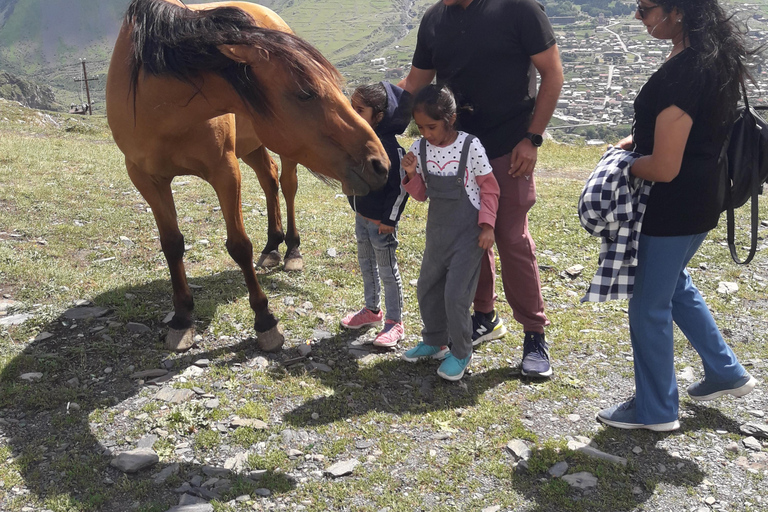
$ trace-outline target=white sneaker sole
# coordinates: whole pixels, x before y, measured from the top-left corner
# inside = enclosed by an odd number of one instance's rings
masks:
[[[372,322],[359,325],[355,326],[349,325],[344,324],[341,320],[340,325],[344,328],[352,330],[357,330],[368,327],[375,326],[379,326],[383,324],[383,321]]]
[[[606,419],[596,415],[596,419],[600,422],[612,427],[616,428],[629,430],[640,429],[644,429],[659,432],[673,431],[679,429],[680,425],[678,420],[671,422],[656,424],[640,424],[617,422]]]
[[[445,346],[445,348],[434,354],[430,356],[414,357],[415,358],[408,357],[404,354],[401,356],[404,361],[411,362],[416,362],[423,361],[428,359],[441,360],[445,358],[449,352],[449,348]]]
[[[753,391],[757,384],[757,380],[751,376],[749,380],[743,385],[738,388],[718,391],[707,395],[697,396],[689,395],[690,398],[695,401],[709,401],[727,395],[731,395],[738,398],[746,395]]]
[[[550,367],[547,371],[539,373],[540,372],[525,372],[521,367],[521,373],[523,376],[530,377],[549,377],[553,374],[553,370],[551,366]]]
[[[472,345],[476,346],[481,343],[501,338],[507,333],[506,327],[502,323],[498,328],[497,328],[472,341]]]

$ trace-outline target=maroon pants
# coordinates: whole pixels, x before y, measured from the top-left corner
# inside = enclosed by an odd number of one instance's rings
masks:
[[[523,177],[514,178],[508,174],[511,160],[511,153],[490,161],[494,175],[499,183],[500,191],[499,204],[495,227],[495,239],[501,265],[501,275],[505,296],[513,312],[514,317],[523,327],[524,331],[544,332],[544,327],[550,323],[544,312],[544,305],[537,262],[535,254],[535,244],[529,232],[527,213],[536,201],[534,176],[527,180]],[[483,256],[479,280],[474,300],[474,310],[487,313],[493,310],[496,298],[495,287],[496,274],[494,252],[492,247]]]

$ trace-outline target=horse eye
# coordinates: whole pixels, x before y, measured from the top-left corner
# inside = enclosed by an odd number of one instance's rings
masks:
[[[315,92],[310,90],[306,90],[302,89],[297,93],[297,97],[300,101],[305,102],[309,101],[317,97],[317,93]]]

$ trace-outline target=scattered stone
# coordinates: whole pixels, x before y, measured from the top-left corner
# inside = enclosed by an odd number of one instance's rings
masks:
[[[224,468],[230,470],[235,473],[241,473],[246,466],[247,462],[248,454],[244,452],[236,455],[227,459],[224,464]]]
[[[39,335],[34,338],[33,342],[38,342],[43,341],[50,338],[54,336],[52,333],[46,332],[41,332]]]
[[[582,272],[585,266],[578,264],[572,266],[565,269],[565,273],[570,277],[574,278],[579,276]]]
[[[722,281],[718,283],[717,293],[726,294],[726,295],[736,293],[739,289],[738,283]]]
[[[158,440],[158,436],[153,434],[147,434],[140,439],[137,444],[137,448],[144,448],[151,449],[154,445],[154,443]]]
[[[739,447],[738,443],[734,442],[731,442],[726,445],[725,450],[730,452],[733,453],[738,453],[739,451]]]
[[[248,418],[242,418],[236,417],[231,421],[230,426],[235,428],[242,427],[249,427],[255,429],[268,429],[268,424],[263,421],[258,419]]]
[[[292,448],[286,450],[286,454],[289,458],[294,459],[304,455],[304,451],[303,453],[302,451],[297,449]]]
[[[326,373],[332,372],[332,368],[329,366],[325,364],[312,361],[312,362],[309,363],[308,368],[310,371],[315,370]]]
[[[162,322],[163,324],[167,324],[171,322],[173,320],[175,313],[174,311],[167,313],[167,315],[163,318]]]
[[[760,423],[750,422],[741,426],[740,429],[745,434],[753,436],[756,438],[768,439],[768,424]]]
[[[214,509],[212,505],[206,502],[202,503],[185,505],[178,505],[167,510],[167,512],[214,512]]]
[[[482,509],[481,512],[498,512],[501,510],[501,506],[497,505],[492,506],[488,507]]]
[[[269,489],[265,488],[258,488],[253,491],[256,495],[264,497],[268,497],[271,496],[271,492]]]
[[[531,455],[531,451],[529,447],[525,443],[525,442],[519,439],[516,439],[509,441],[506,447],[509,452],[514,455],[516,461],[523,460],[527,461]]]
[[[21,305],[21,303],[13,300],[7,299],[0,299],[0,313],[4,313]]]
[[[568,483],[572,487],[584,490],[587,489],[592,488],[597,486],[597,478],[589,472],[579,472],[572,474],[563,476],[562,479]]]
[[[639,446],[635,446],[632,450],[633,453],[637,455],[638,455],[643,452],[642,448]]]
[[[66,385],[69,387],[75,388],[79,386],[80,384],[80,380],[76,377],[74,377],[66,381]]]
[[[716,502],[717,504],[717,499],[711,496],[707,497],[704,501],[707,505],[713,506]]]
[[[632,493],[635,495],[641,495],[643,492],[642,488],[641,488],[638,486],[634,486],[632,490]]]
[[[313,420],[317,420],[321,417],[320,416],[317,412],[313,412],[311,415],[311,417]]]
[[[202,467],[202,471],[206,476],[214,478],[218,478],[227,477],[231,475],[231,470],[226,468],[211,466],[206,465]]]
[[[195,367],[205,368],[209,366],[210,364],[210,360],[205,358],[201,358],[194,362]]]
[[[31,318],[32,318],[32,314],[17,314],[0,318],[0,326],[13,326],[20,325],[24,323]]]
[[[218,398],[212,398],[214,399],[207,400],[205,403],[205,407],[208,409],[215,409],[219,407],[220,406],[220,402]]]
[[[553,477],[558,478],[563,476],[568,470],[569,466],[566,461],[559,461],[548,470],[548,473]]]
[[[136,333],[144,333],[152,331],[147,325],[141,323],[135,322],[128,322],[125,327],[129,332]]]
[[[318,341],[326,339],[330,339],[333,338],[333,334],[331,332],[321,329],[314,329],[312,335],[312,339]]]
[[[174,475],[178,474],[180,467],[179,463],[174,463],[161,470],[161,471],[153,476],[153,481],[156,485],[160,485],[165,483],[167,479]]]
[[[65,318],[71,320],[82,320],[92,318],[98,318],[105,315],[110,311],[106,308],[96,307],[77,307],[66,310],[62,315]]]
[[[185,369],[181,374],[183,377],[193,379],[197,377],[201,376],[205,374],[205,370],[198,366],[193,365]]]
[[[363,450],[370,448],[375,445],[373,441],[365,440],[360,440],[362,441],[357,441],[355,445],[356,449]]]
[[[68,402],[67,407],[67,412],[72,411],[76,412],[81,410],[81,406],[78,403],[74,402]]]
[[[694,371],[692,367],[688,366],[683,369],[678,375],[678,380],[686,382],[693,382],[695,379]]]
[[[360,464],[358,460],[354,459],[352,459],[345,461],[341,461],[333,465],[326,469],[326,473],[335,478],[336,478],[351,474],[358,465]]]
[[[135,379],[142,379],[144,380],[158,377],[166,375],[169,371],[165,369],[156,368],[158,369],[152,369],[136,372],[130,375],[130,378]]]
[[[141,448],[121,453],[109,463],[110,465],[125,473],[135,473],[143,469],[151,466],[159,462],[159,457],[154,451],[144,448]]]
[[[22,374],[18,377],[22,380],[29,382],[34,382],[39,380],[43,377],[43,373],[37,372],[30,372]]]
[[[755,451],[761,451],[762,447],[761,443],[753,436],[745,437],[742,442],[746,448]]]
[[[298,345],[297,350],[300,356],[305,357],[306,357],[311,353],[312,349],[310,344],[308,343],[302,343]]]
[[[765,412],[761,410],[748,410],[747,412],[751,415],[757,417],[762,418],[765,416]]]
[[[183,389],[163,388],[155,395],[155,399],[177,404],[190,400],[195,395],[194,391],[187,389]]]
[[[576,440],[569,440],[567,444],[568,449],[582,453],[595,458],[626,466],[627,464],[627,459],[625,458],[609,454],[601,451],[589,445]]]
[[[580,415],[576,414],[569,414],[567,417],[568,420],[574,423],[578,422],[581,418]]]
[[[418,282],[418,280],[417,279],[413,279],[409,281],[409,285],[414,287],[417,286]]]
[[[337,257],[337,252],[335,248],[330,248],[326,250],[329,257],[333,258]]]

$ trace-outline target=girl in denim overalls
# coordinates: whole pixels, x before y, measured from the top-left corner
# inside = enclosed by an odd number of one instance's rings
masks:
[[[429,359],[443,359],[437,372],[442,378],[453,381],[461,379],[472,358],[472,326],[470,309],[479,277],[482,254],[494,244],[494,228],[499,195],[499,188],[484,150],[478,139],[454,128],[456,117],[456,101],[446,86],[432,85],[423,89],[414,99],[413,116],[423,138],[413,144],[401,164],[407,175],[403,181],[404,187],[416,201],[430,200],[426,232],[426,244],[417,289],[418,300],[423,324],[422,341],[414,348],[404,353],[403,358],[410,362]]]

